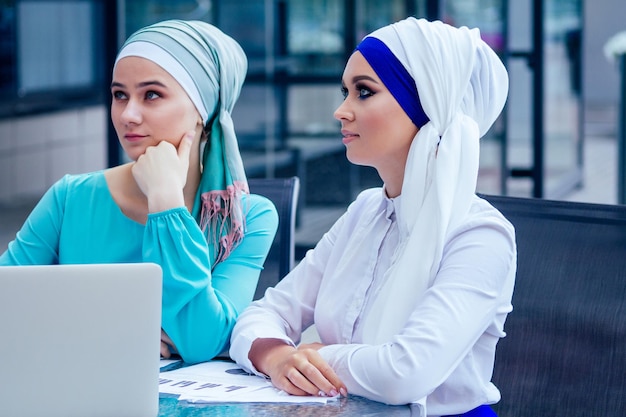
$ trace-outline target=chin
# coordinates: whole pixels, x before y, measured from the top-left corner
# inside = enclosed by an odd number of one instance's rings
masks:
[[[144,154],[146,150],[146,146],[124,146],[126,147],[122,147],[122,149],[127,158],[127,159],[135,161],[142,155]]]
[[[354,152],[351,152],[349,148],[346,148],[346,158],[349,162],[353,164],[358,165],[358,158],[354,154]]]
[[[357,155],[351,154],[348,150],[346,153],[346,157],[348,161],[354,165],[363,166],[374,166],[365,158],[360,157]]]

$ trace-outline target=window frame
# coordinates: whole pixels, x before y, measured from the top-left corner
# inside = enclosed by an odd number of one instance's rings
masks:
[[[5,71],[12,79],[0,91],[0,119],[46,113],[93,105],[106,104],[109,94],[106,81],[110,76],[108,68],[109,62],[107,54],[111,38],[116,39],[115,32],[108,32],[106,29],[111,27],[110,22],[109,3],[116,3],[104,0],[10,0],[4,2],[3,8],[5,12],[4,17],[13,20],[7,25],[12,33],[8,42],[5,46],[9,65]],[[90,25],[89,58],[93,61],[86,67],[90,73],[86,75],[88,82],[81,85],[73,85],[60,81],[54,86],[32,89],[26,92],[20,91],[20,77],[24,75],[20,67],[20,42],[19,38],[22,6],[28,4],[36,7],[36,3],[47,4],[56,4],[66,7],[72,3],[89,3],[91,7],[91,17],[92,21]],[[63,59],[60,51],[58,59]]]

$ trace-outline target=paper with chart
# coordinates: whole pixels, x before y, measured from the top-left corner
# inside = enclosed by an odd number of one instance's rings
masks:
[[[293,396],[275,388],[267,379],[258,376],[249,374],[236,364],[226,361],[210,361],[165,372],[160,372],[159,390],[160,394],[169,395],[176,395],[180,401],[185,401],[194,403],[211,402],[260,402],[305,403],[320,403],[324,404],[336,398],[309,396]]]

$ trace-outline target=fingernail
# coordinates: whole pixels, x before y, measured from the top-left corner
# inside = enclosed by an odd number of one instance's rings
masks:
[[[342,396],[347,397],[348,394],[347,393],[346,389],[342,387],[341,389],[340,387],[340,392]]]
[[[326,397],[326,393],[321,390],[318,392],[318,396],[321,397]]]
[[[338,395],[339,393],[334,389],[332,389],[329,394],[330,394],[330,396],[334,397]]]

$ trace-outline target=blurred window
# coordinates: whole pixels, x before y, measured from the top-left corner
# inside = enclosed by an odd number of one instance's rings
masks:
[[[87,101],[104,101],[102,86],[104,70],[102,23],[103,15],[101,8],[103,0],[75,0],[53,1],[14,0],[0,2],[0,63],[0,115],[9,116],[83,104]]]

